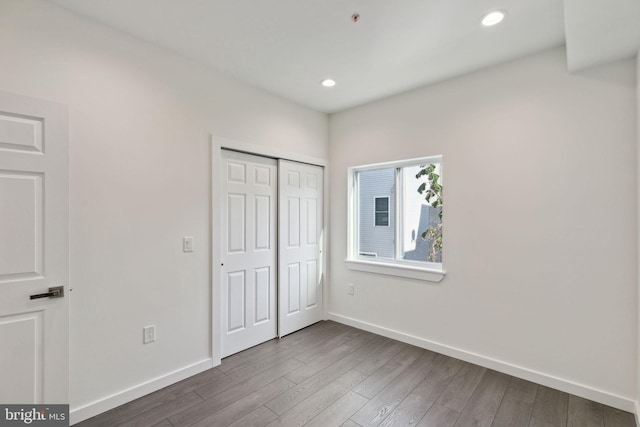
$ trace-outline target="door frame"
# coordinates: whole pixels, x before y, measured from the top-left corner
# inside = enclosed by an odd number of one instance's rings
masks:
[[[221,325],[222,325],[220,300],[221,288],[220,278],[221,272],[220,265],[221,259],[220,237],[223,230],[221,221],[222,217],[221,209],[222,185],[218,175],[222,164],[221,149],[227,149],[264,157],[288,160],[323,167],[323,197],[324,201],[323,210],[323,247],[328,249],[328,199],[328,163],[326,159],[309,156],[278,149],[269,146],[246,143],[226,138],[211,135],[211,173],[210,177],[211,187],[211,226],[209,244],[211,256],[210,274],[211,339],[211,352],[213,367],[221,364]],[[327,278],[328,250],[325,250],[322,272],[324,281],[323,294],[323,320],[328,319],[328,310],[329,282]]]

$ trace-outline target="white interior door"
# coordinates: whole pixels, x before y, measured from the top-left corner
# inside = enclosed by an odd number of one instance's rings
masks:
[[[322,264],[323,194],[323,171],[321,167],[283,160],[279,160],[279,325],[278,336],[283,336],[322,320],[323,314],[323,271]]]
[[[66,109],[62,106],[44,101],[8,94],[0,93],[0,344],[0,402],[28,404],[48,403],[68,403],[69,372],[68,363],[68,273],[69,257],[68,234],[68,161]],[[47,293],[49,288],[63,286],[65,297],[29,299],[31,295]]]
[[[273,338],[277,337],[277,284],[276,280],[277,256],[277,160],[222,149],[222,161],[221,176],[223,201],[222,212],[221,286],[222,316],[221,356],[225,357]]]

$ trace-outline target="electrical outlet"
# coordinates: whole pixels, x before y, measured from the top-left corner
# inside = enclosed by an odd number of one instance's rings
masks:
[[[353,296],[355,293],[355,285],[353,283],[349,283],[348,286],[348,295]]]
[[[154,325],[149,325],[151,326],[144,327],[143,330],[143,344],[147,344],[155,341],[156,339],[156,326]]]
[[[184,237],[183,240],[183,252],[193,252],[194,248],[193,243],[193,237]]]

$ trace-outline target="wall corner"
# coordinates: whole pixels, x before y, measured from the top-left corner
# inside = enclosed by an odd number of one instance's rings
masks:
[[[636,404],[636,420],[638,427],[640,427],[640,49],[636,57],[636,89],[637,93],[636,116],[636,133],[637,143],[636,148],[637,152],[636,163],[637,194],[638,236],[638,250],[636,255],[637,259],[637,279],[638,283],[637,298],[637,311],[638,315],[637,336],[637,354],[636,373],[637,381]]]

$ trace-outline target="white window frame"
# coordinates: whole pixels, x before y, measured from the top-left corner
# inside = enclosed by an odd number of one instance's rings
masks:
[[[374,196],[373,211],[373,223],[374,227],[389,227],[391,226],[390,215],[391,209],[390,204],[391,198],[388,196]],[[382,211],[377,211],[376,206],[376,200],[379,199],[387,199],[387,221],[388,225],[377,225],[376,222],[376,214],[379,212],[384,212]]]
[[[434,156],[352,167],[348,167],[348,243],[346,265],[349,269],[354,270],[414,279],[432,282],[440,282],[446,274],[442,263],[437,263],[411,261],[399,259],[400,246],[395,244],[396,259],[366,258],[359,256],[358,249],[359,235],[359,217],[357,173],[369,170],[392,168],[396,170],[395,177],[396,182],[395,213],[396,219],[392,225],[390,220],[388,225],[395,227],[395,241],[399,242],[401,238],[402,217],[401,210],[402,198],[398,196],[402,188],[397,170],[405,167],[435,163],[439,163],[442,172],[443,166],[443,155]]]

